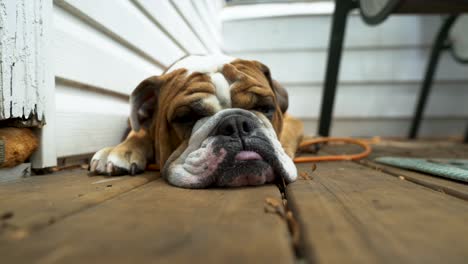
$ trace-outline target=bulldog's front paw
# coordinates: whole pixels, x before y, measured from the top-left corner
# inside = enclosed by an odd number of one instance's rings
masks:
[[[97,174],[102,175],[106,175],[113,176],[130,174],[131,175],[135,175],[141,173],[145,170],[147,162],[146,156],[141,150],[128,148],[122,144],[115,147],[110,147],[104,148],[99,151],[95,153],[90,163],[90,174],[93,175]]]

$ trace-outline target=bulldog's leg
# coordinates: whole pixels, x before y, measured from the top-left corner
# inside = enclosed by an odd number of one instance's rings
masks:
[[[303,123],[299,120],[287,114],[285,114],[283,121],[283,128],[281,134],[280,141],[287,155],[294,159],[295,154],[303,137]]]
[[[140,173],[144,171],[148,160],[152,160],[153,156],[153,146],[151,138],[147,130],[143,128],[136,132],[132,130],[124,141],[117,146],[104,148],[97,152],[93,157],[91,161],[90,170],[91,174],[122,175],[128,174],[133,175]]]

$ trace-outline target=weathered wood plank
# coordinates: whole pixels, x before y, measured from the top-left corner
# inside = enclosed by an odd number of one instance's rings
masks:
[[[141,176],[133,177],[128,176],[109,178],[100,176],[94,177],[88,177],[85,170],[72,170],[55,173],[50,175],[29,177],[23,180],[0,185],[0,215],[13,214],[9,219],[1,219],[0,232],[0,240],[11,237],[16,238],[27,234],[50,224],[74,213],[102,202],[150,181],[155,179],[158,175],[154,172],[150,172],[146,173]]]
[[[377,157],[393,155],[394,156],[402,156],[420,158],[428,157],[433,158],[443,158],[464,159],[468,159],[468,145],[456,142],[444,141],[385,141],[385,140],[373,146],[373,151],[369,158],[373,159]]]
[[[368,160],[363,160],[358,162],[359,163],[373,169],[379,170],[388,174],[426,187],[458,198],[468,201],[468,185],[461,182],[452,181],[435,176],[407,170],[389,166],[378,163]]]
[[[350,162],[319,163],[317,169],[312,175],[312,180],[301,180],[288,186],[287,191],[288,202],[300,224],[302,232],[302,248],[308,260],[317,263],[464,263],[468,257],[468,202],[451,197],[394,177],[390,177],[381,172]],[[310,173],[310,164],[304,164],[299,167],[299,171],[306,171]]]
[[[42,231],[20,240],[9,240],[0,247],[0,253],[6,262],[26,262],[85,263],[126,263],[130,262],[141,263],[293,263],[293,255],[289,240],[286,224],[276,215],[264,212],[264,198],[269,197],[281,198],[278,189],[272,185],[254,188],[192,190],[173,187],[160,179],[80,213],[66,218]]]
[[[448,194],[464,200],[468,200],[468,183],[455,181],[419,172],[402,169],[377,163],[373,161],[376,157],[389,156],[409,157],[422,158],[441,158],[464,159],[468,158],[468,146],[454,142],[426,142],[388,141],[384,141],[373,146],[373,151],[370,156],[366,159],[357,162],[361,164],[374,169],[380,170],[389,175],[397,177],[402,177],[407,180],[434,190]],[[357,153],[359,147],[351,145],[340,145],[336,146],[327,146],[322,150],[333,153]]]

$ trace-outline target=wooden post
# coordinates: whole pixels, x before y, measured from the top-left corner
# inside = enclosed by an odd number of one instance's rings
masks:
[[[0,92],[0,120],[17,120],[28,126],[36,127],[43,126],[36,129],[40,139],[40,146],[37,152],[32,156],[32,164],[34,168],[42,168],[56,165],[55,134],[55,124],[54,75],[51,52],[52,14],[53,0],[18,0],[14,1],[8,0],[0,0],[0,84],[2,88]]]

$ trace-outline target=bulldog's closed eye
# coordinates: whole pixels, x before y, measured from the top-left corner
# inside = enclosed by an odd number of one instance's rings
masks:
[[[183,125],[189,125],[193,124],[200,119],[206,116],[202,114],[195,111],[191,109],[185,109],[183,110],[179,110],[174,116],[171,121],[173,123]]]
[[[261,105],[254,107],[252,110],[263,113],[267,118],[271,120],[272,119],[274,114],[276,110],[275,107],[274,107],[270,105]]]

